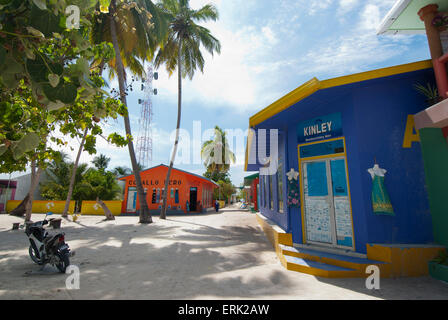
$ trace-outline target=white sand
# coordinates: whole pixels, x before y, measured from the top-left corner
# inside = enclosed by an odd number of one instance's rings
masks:
[[[71,262],[80,268],[80,290],[67,290],[65,286],[66,274],[57,273],[50,266],[39,273],[39,267],[32,262],[28,255],[28,241],[23,230],[11,231],[12,223],[24,220],[7,215],[0,215],[0,299],[448,299],[448,285],[428,277],[392,279],[382,279],[380,291],[372,291],[365,289],[365,279],[325,279],[285,270],[280,264],[271,245],[258,225],[253,214],[233,209],[223,209],[219,214],[211,213],[206,215],[169,217],[165,222],[154,216],[154,223],[149,225],[138,225],[138,217],[118,217],[115,221],[103,222],[100,216],[82,216],[77,223],[62,220],[62,229],[66,234],[66,241],[76,253]],[[33,213],[33,221],[43,220],[43,215]]]

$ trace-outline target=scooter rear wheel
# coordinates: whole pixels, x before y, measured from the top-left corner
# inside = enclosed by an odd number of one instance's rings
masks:
[[[59,261],[56,265],[57,268],[61,273],[65,273],[66,272],[66,268],[70,265],[69,256],[69,254],[67,253],[57,253],[56,256],[58,257]]]

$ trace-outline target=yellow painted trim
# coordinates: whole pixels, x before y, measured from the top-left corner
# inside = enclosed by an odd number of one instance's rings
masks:
[[[340,137],[335,137],[337,138],[324,139],[310,142],[299,144],[300,147],[316,144],[324,142],[329,142],[339,140],[342,138]]]
[[[343,138],[344,148],[345,160],[346,174],[347,184],[350,207],[350,210],[352,226],[352,236],[353,246],[353,250],[356,251],[356,245],[354,228],[353,213],[351,198],[350,182],[348,166],[348,162],[346,150],[346,144],[345,137]]]
[[[331,158],[335,158],[339,157],[344,158],[345,162],[347,183],[349,201],[350,205],[350,210],[352,226],[352,230],[353,250],[356,250],[355,240],[355,236],[353,218],[353,212],[352,207],[350,186],[349,179],[347,159],[346,144],[345,137],[332,138],[332,139],[316,141],[310,142],[311,143],[298,144],[297,149],[298,155],[299,171],[300,183],[299,183],[301,198],[301,208],[302,230],[302,241],[305,245],[307,243],[306,234],[305,218],[304,209],[304,200],[302,168],[302,163],[305,162],[318,160]],[[342,153],[331,154],[322,156],[309,157],[305,158],[301,158],[300,153],[300,147],[314,144],[328,142],[337,140],[342,140],[344,147],[344,152]]]
[[[436,257],[440,251],[445,249],[441,246],[436,245],[418,246],[409,245],[408,247],[404,246],[392,246],[377,244],[367,244],[367,259],[383,261],[387,262],[390,266],[387,274],[384,275],[386,277],[408,277],[425,276],[429,273],[428,262]],[[383,269],[381,270],[381,275],[383,278]]]
[[[425,60],[417,62],[379,69],[345,76],[320,81],[316,78],[313,78],[257,113],[250,118],[249,123],[251,127],[252,127],[268,119],[307,97],[319,90],[350,84],[358,82],[380,78],[425,69],[432,68],[432,60]]]
[[[286,268],[286,261],[282,261],[283,256],[281,252],[282,251],[279,245],[281,244],[289,246],[293,246],[292,235],[291,233],[287,233],[277,228],[272,225],[267,218],[256,212],[256,219],[266,236],[273,246],[275,250],[277,255]]]
[[[321,83],[317,78],[313,78],[270,105],[254,115],[250,118],[249,123],[251,127],[252,127],[262,122],[301,100],[307,97],[315,92],[320,89]]]
[[[305,226],[306,220],[305,222],[304,207],[304,199],[303,182],[302,161],[301,163],[300,151],[299,147],[297,147],[298,157],[298,165],[300,182],[299,185],[301,200],[300,206],[301,210],[302,230],[302,241],[305,245],[307,243]]]
[[[248,162],[249,152],[250,148],[248,147],[251,146],[252,142],[254,138],[254,136],[253,132],[249,126],[248,131],[247,140],[245,154],[245,171],[247,171]]]

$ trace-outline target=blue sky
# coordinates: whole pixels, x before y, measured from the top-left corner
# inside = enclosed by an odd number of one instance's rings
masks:
[[[392,7],[395,0],[218,0],[214,1],[190,0],[191,7],[196,9],[210,1],[216,5],[220,14],[219,21],[205,24],[222,44],[221,54],[212,57],[205,53],[206,63],[203,75],[198,71],[192,81],[187,79],[183,81],[183,110],[181,126],[192,135],[193,121],[201,121],[202,132],[217,125],[225,129],[247,129],[249,117],[313,77],[324,79],[422,60],[429,59],[429,51],[425,36],[376,36],[376,30],[382,19]],[[172,143],[168,139],[176,124],[177,102],[177,80],[174,74],[170,79],[162,66],[159,72],[159,79],[153,82],[159,93],[153,99],[153,165],[169,162]],[[130,167],[129,155],[126,148],[121,149],[110,146],[100,139],[98,151],[112,158],[110,166],[124,165]],[[138,133],[138,120],[140,116],[140,105],[136,102],[144,96],[142,92],[134,90],[128,98],[128,102],[134,135]],[[235,185],[240,185],[244,176],[250,174],[243,171],[244,155],[242,148],[235,149],[238,163],[231,167],[231,177]],[[122,119],[111,121],[104,128],[106,133],[114,131],[124,132]],[[181,164],[174,166],[203,175],[205,170],[201,164]],[[93,157],[83,153],[81,161],[88,163]],[[67,150],[74,160],[75,153]],[[77,148],[77,140],[72,143]]]

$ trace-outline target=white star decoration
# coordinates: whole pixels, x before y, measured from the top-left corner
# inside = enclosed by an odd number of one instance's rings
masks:
[[[288,176],[288,180],[290,180],[291,182],[292,179],[297,180],[299,175],[299,173],[298,172],[293,169],[295,168],[291,168],[289,172],[286,175]]]

